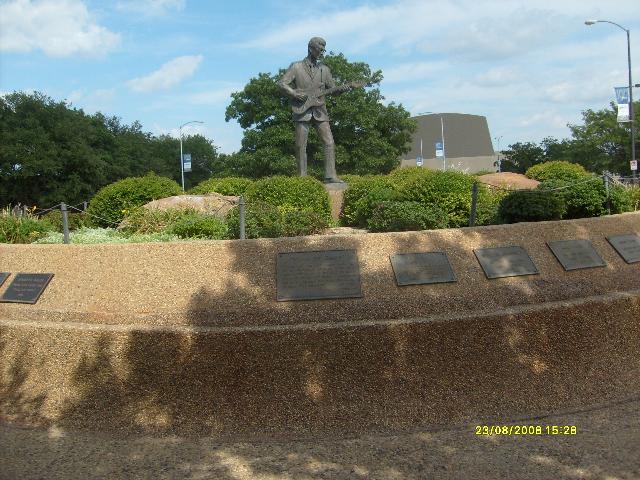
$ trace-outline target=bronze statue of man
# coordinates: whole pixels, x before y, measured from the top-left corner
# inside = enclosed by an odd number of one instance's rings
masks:
[[[300,176],[307,176],[307,155],[306,150],[310,124],[315,127],[323,144],[325,165],[324,183],[343,183],[337,176],[335,166],[335,145],[329,123],[329,117],[325,103],[325,96],[332,93],[340,93],[350,89],[350,85],[337,87],[328,66],[318,62],[325,52],[326,41],[319,37],[312,37],[308,44],[308,55],[305,59],[292,63],[278,83],[281,89],[290,97],[295,127],[296,156]]]

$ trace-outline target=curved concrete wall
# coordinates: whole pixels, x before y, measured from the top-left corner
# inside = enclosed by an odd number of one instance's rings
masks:
[[[0,270],[12,272],[52,272],[54,279],[36,305],[0,304],[0,416],[9,422],[81,428],[261,436],[411,427],[492,418],[505,419],[636,395],[640,384],[640,264],[626,264],[605,240],[605,236],[640,232],[640,212],[603,218],[419,232],[341,236],[318,236],[263,240],[124,245],[0,245]],[[361,271],[363,298],[315,301],[276,302],[275,259],[279,252],[356,248]],[[446,251],[458,278],[458,283],[397,287],[388,256],[399,252]],[[540,275],[486,280],[472,249],[520,244],[537,265]],[[589,238],[608,265],[602,268],[564,272],[544,241]]]

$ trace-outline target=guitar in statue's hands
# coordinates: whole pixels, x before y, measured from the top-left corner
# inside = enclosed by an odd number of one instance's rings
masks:
[[[310,108],[323,105],[325,102],[324,98],[325,96],[337,93],[341,93],[351,89],[363,87],[370,83],[367,81],[364,80],[360,81],[355,81],[339,86],[327,89],[325,89],[314,87],[307,89],[299,89],[295,91],[305,97],[305,100],[292,99],[292,111],[296,114],[302,114]]]

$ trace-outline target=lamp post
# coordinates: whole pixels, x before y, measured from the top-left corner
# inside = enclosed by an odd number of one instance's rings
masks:
[[[197,121],[193,120],[195,121],[190,121],[183,124],[179,126],[180,144],[180,155],[181,171],[182,189],[184,193],[185,188],[184,187],[184,166],[183,155],[182,128],[187,125],[195,123],[201,124],[205,123],[201,121]]]
[[[631,136],[631,161],[636,160],[635,151],[635,121],[633,105],[633,94],[632,73],[631,66],[630,43],[630,30],[625,28],[614,22],[606,20],[588,20],[584,22],[588,26],[594,25],[596,23],[609,23],[617,27],[626,32],[627,40],[628,70],[629,105],[629,109]],[[636,170],[632,170],[633,181],[635,184],[636,178]]]
[[[496,140],[498,146],[497,153],[497,157],[496,161],[498,169],[498,173],[502,172],[501,171],[501,163],[500,152],[501,154],[500,147],[500,142],[503,137],[503,135],[496,137],[494,137],[494,140]]]

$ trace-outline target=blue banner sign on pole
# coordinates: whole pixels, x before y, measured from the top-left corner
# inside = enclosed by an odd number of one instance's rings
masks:
[[[416,159],[416,163],[418,167],[422,167],[424,162],[424,160],[422,156],[418,156]]]
[[[444,151],[442,142],[437,142],[435,143],[436,157],[443,157],[444,155]]]
[[[191,154],[183,154],[183,171],[186,172],[191,172]]]
[[[626,104],[630,103],[629,87],[614,87],[616,96],[617,104]]]

